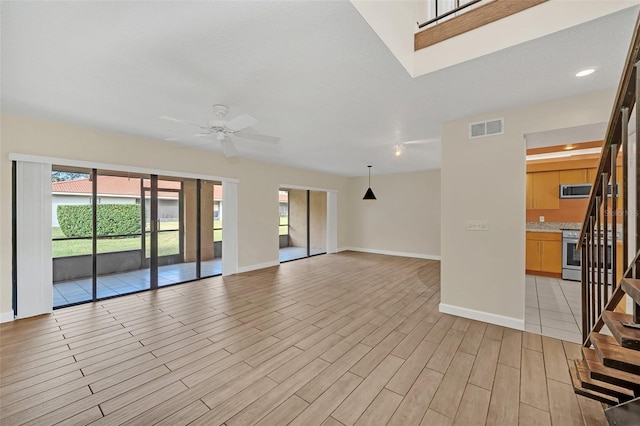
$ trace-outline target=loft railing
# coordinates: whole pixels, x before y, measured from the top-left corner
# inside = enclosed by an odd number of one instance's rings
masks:
[[[584,346],[590,347],[590,333],[600,331],[604,324],[602,314],[603,310],[615,310],[625,294],[620,285],[620,278],[638,278],[640,271],[639,264],[640,250],[640,218],[638,214],[638,202],[640,195],[638,168],[640,164],[640,115],[636,110],[635,137],[629,142],[629,122],[631,113],[640,97],[640,29],[640,15],[637,21],[606,133],[597,174],[590,195],[585,219],[583,223],[579,240],[581,244],[582,294],[582,329]],[[617,163],[620,149],[622,153],[622,180],[621,184],[622,206],[618,207],[618,194],[615,190],[608,198],[609,183],[615,188],[617,183]],[[617,234],[620,227],[622,248],[622,277],[618,277],[617,268]],[[636,252],[629,264],[629,238],[634,238]],[[629,183],[634,183],[635,201],[633,206],[629,205]],[[633,316],[634,323],[640,323],[640,306],[634,303]],[[629,236],[629,220],[635,221],[635,235]],[[629,176],[629,161],[633,161],[635,172],[633,176]],[[629,159],[629,152],[636,152],[635,158]],[[635,150],[628,149],[631,143],[635,144]],[[608,242],[608,232],[612,235],[611,243]],[[622,219],[620,225],[619,215]]]
[[[438,22],[443,19],[464,11],[470,7],[484,0],[456,0],[449,2],[449,4],[453,3],[453,9],[444,10],[445,3],[443,4],[442,0],[430,0],[428,3],[434,11],[434,17],[425,22],[421,23],[417,22],[418,28],[421,29],[425,27]]]

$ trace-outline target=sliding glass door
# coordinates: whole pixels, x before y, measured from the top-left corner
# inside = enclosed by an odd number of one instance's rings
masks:
[[[221,274],[221,199],[222,187],[219,182],[206,182],[195,179],[168,177],[91,169],[73,169],[54,166],[52,174],[53,263],[54,307],[58,307],[131,293],[194,280],[199,278]]]
[[[116,172],[97,170],[92,180],[95,184],[95,196],[91,196],[92,208],[95,212],[96,230],[95,236],[96,254],[95,258],[96,290],[95,299],[110,297],[150,289],[150,268],[144,261],[142,231],[145,218],[141,194],[144,182],[150,178],[146,175],[122,176]]]
[[[279,227],[279,255],[280,263],[326,253],[326,192],[295,189],[279,189],[279,212],[280,216]]]

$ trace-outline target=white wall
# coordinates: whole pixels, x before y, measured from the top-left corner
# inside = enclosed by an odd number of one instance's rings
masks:
[[[8,158],[10,152],[76,160],[92,161],[111,164],[226,177],[239,179],[238,194],[238,249],[239,253],[238,266],[244,270],[255,265],[274,264],[278,261],[278,191],[281,181],[302,186],[327,188],[338,191],[338,246],[347,246],[346,225],[347,178],[238,158],[226,158],[219,154],[201,150],[173,149],[159,141],[104,132],[2,113],[0,133],[0,217],[0,315],[11,311],[12,288],[11,280],[11,164]]]
[[[368,177],[350,178],[348,184],[348,239],[351,249],[364,251],[436,259],[440,258],[440,170],[372,176],[372,189],[377,197],[376,201],[364,201],[362,198],[368,186]]]
[[[417,30],[416,22],[425,22],[426,0],[416,1],[397,0],[389,1],[350,0],[353,5],[412,77],[416,77],[495,52],[578,25],[638,4],[638,0],[595,1],[573,0],[554,0],[533,7],[428,47],[414,52],[414,35]]]
[[[445,124],[442,133],[442,220],[441,311],[515,327],[522,327],[524,315],[525,213],[525,159],[524,134],[534,132],[608,121],[615,94],[612,90],[510,110],[494,112]],[[468,123],[504,116],[504,135],[473,139],[468,139]],[[488,220],[488,232],[467,231],[465,224],[469,220]]]

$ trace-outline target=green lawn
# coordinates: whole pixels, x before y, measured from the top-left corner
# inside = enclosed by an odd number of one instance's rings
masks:
[[[280,217],[279,235],[287,235],[288,233],[288,217]]]
[[[85,240],[75,240],[53,241],[53,258],[91,254],[92,252],[92,242],[90,238]],[[97,245],[97,252],[102,253],[131,250],[139,250],[141,247],[141,238],[137,236],[135,237],[109,239],[99,239]],[[159,256],[165,256],[179,253],[179,232],[158,232],[158,250]],[[160,225],[160,230],[178,229],[178,222],[162,222]],[[64,234],[59,227],[52,227],[52,238],[65,238]],[[214,230],[214,241],[222,241],[222,229]],[[146,239],[147,256],[149,255],[150,245],[150,238],[147,234]],[[214,221],[214,228],[222,228],[222,222],[220,221]]]
[[[92,252],[92,243],[90,239],[82,240],[53,241],[53,258],[91,254]],[[141,240],[138,235],[137,237],[133,237],[110,239],[99,239],[97,245],[97,252],[102,253],[131,250],[139,250],[141,247]],[[178,239],[179,235],[178,230],[174,232],[162,232],[158,233],[158,246],[159,256],[164,256],[174,254],[178,254],[179,250]],[[288,231],[287,218],[280,218],[279,235],[287,235]],[[162,222],[160,225],[160,230],[178,229],[178,222]],[[65,236],[59,227],[52,227],[52,238],[65,238]],[[214,230],[214,241],[222,241],[222,229]],[[222,221],[214,221],[214,228],[222,228]],[[147,256],[149,253],[150,241],[148,234],[146,238]]]

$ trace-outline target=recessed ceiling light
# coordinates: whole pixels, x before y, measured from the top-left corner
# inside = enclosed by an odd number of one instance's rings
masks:
[[[595,69],[593,68],[588,68],[590,69],[585,69],[576,73],[576,77],[582,77],[587,76],[595,72]]]

